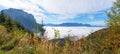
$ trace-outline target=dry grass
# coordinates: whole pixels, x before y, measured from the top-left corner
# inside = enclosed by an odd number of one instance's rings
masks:
[[[49,40],[46,38],[41,39],[36,36],[35,36],[32,38],[30,34],[21,30],[16,30],[12,32],[8,33],[7,31],[6,33],[6,28],[5,28],[2,26],[0,26],[0,54],[120,54],[120,35],[116,35],[110,32],[110,30],[108,29],[101,30],[92,34],[87,37],[83,37],[83,38],[77,41],[70,41],[66,39],[62,42],[62,46],[61,43],[60,45],[61,41],[57,40]]]

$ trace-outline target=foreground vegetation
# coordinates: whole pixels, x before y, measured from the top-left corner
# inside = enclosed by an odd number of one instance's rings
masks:
[[[43,37],[39,38],[36,34],[34,35],[32,35],[18,23],[14,21],[11,21],[9,16],[4,16],[4,14],[3,12],[0,16],[0,54],[120,54],[120,11],[118,11],[120,8],[120,4],[119,6],[120,0],[117,0],[115,3],[115,7],[113,7],[111,12],[108,13],[109,19],[106,24],[107,24],[108,28],[103,29],[95,32],[91,34],[87,37],[84,37],[79,40],[75,41],[71,41],[69,37],[62,39],[57,38],[54,40],[48,40],[48,39]],[[59,35],[55,36],[56,37]]]
[[[36,36],[32,37],[29,33],[18,29],[11,32],[7,32],[7,29],[3,26],[0,25],[0,54],[120,54],[120,35],[119,35],[112,33],[111,32],[109,29],[104,29],[96,32],[87,37],[83,37],[83,38],[77,41],[70,41],[67,37],[64,41],[58,40],[48,40],[47,38],[43,38],[41,39]]]

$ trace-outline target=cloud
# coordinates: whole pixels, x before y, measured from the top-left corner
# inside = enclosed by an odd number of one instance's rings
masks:
[[[90,15],[87,17],[92,20],[93,18],[94,20],[94,16]]]
[[[33,14],[37,22],[40,23],[41,19],[43,18],[47,19],[51,18],[53,21],[55,17],[56,18],[58,19],[56,20],[61,20],[72,19],[79,15],[80,14],[88,13],[92,13],[107,9],[108,8],[112,7],[112,2],[115,0],[0,0],[0,6],[2,6],[6,8],[12,8],[21,9],[29,13]],[[92,16],[91,16],[87,16],[91,19],[95,18]]]
[[[87,13],[91,13],[99,11],[104,10],[113,6],[112,5],[113,0],[42,0],[41,5],[41,6],[45,9],[50,13],[60,14],[59,18],[65,19],[70,18],[75,18],[73,17],[77,16],[77,14]]]

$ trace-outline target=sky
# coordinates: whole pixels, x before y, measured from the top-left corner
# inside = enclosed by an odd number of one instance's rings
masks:
[[[18,9],[24,10],[24,11],[29,13],[33,15],[35,18],[37,22],[37,23],[41,23],[42,18],[46,24],[49,23],[57,24],[69,22],[72,23],[85,23],[93,25],[105,25],[105,20],[109,18],[106,16],[106,12],[113,6],[113,2],[116,0],[0,0],[0,10],[5,9],[13,8]]]

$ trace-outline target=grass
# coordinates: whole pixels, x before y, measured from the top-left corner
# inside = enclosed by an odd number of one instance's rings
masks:
[[[87,37],[81,38],[80,40],[76,41],[71,41],[67,39],[62,40],[62,41],[58,39],[54,40],[49,40],[46,38],[41,39],[36,36],[33,37],[28,33],[21,30],[15,30],[11,32],[7,32],[7,30],[4,26],[0,26],[0,54],[120,54],[120,35],[112,33],[111,32],[109,29],[105,29],[97,31],[98,32],[93,33]]]

